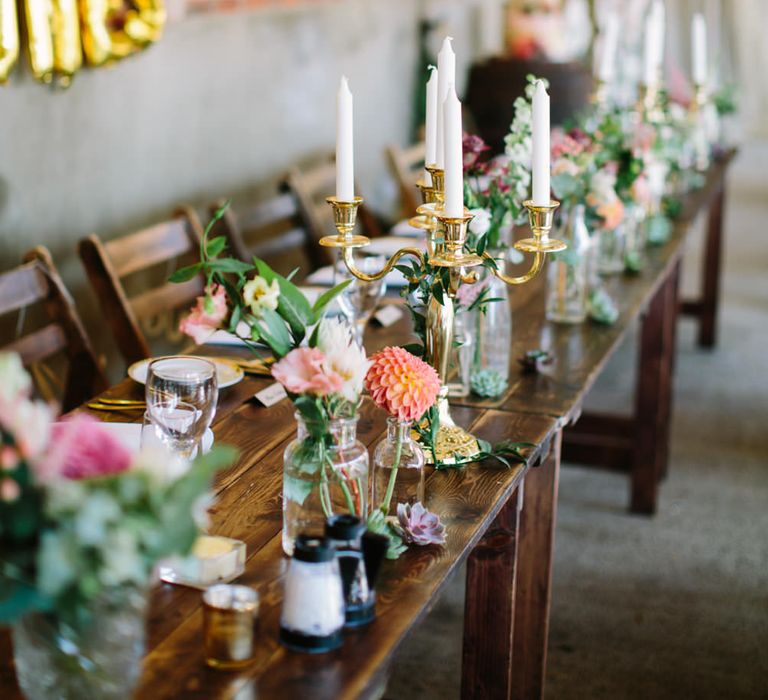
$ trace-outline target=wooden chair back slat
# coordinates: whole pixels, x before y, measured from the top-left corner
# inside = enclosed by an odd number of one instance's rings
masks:
[[[41,300],[46,296],[48,289],[48,281],[42,272],[38,269],[38,265],[33,262],[7,272],[0,275],[0,314],[5,314],[23,308]]]
[[[418,189],[416,185],[424,168],[426,147],[424,141],[403,149],[397,146],[387,146],[386,151],[387,159],[400,191],[403,215],[408,216],[412,215],[421,203]]]
[[[203,295],[204,285],[202,278],[198,277],[183,283],[167,283],[161,286],[142,293],[130,299],[130,304],[135,315],[139,318],[144,318],[152,315],[159,309],[173,309],[181,307],[191,299]]]
[[[6,346],[3,350],[18,353],[21,358],[23,365],[28,366],[42,361],[66,348],[67,339],[63,329],[59,323],[54,322],[28,334]]]
[[[65,411],[70,410],[106,388],[107,380],[97,360],[71,297],[54,265],[49,251],[40,245],[26,253],[24,264],[0,275],[0,316],[37,304],[41,306],[48,323],[42,327],[6,344],[2,349],[19,353],[24,365],[31,366],[44,361],[59,353],[67,356],[68,364],[61,404]]]
[[[152,353],[141,326],[141,321],[191,304],[195,297],[202,293],[203,287],[202,277],[183,285],[173,285],[163,280],[159,287],[144,289],[130,297],[125,285],[127,277],[167,261],[179,267],[197,260],[197,252],[202,236],[202,229],[195,213],[188,207],[177,212],[173,219],[105,243],[92,234],[79,242],[79,253],[92,286],[101,305],[104,316],[111,329],[118,348],[127,364],[150,357]]]
[[[326,263],[325,251],[317,244],[304,225],[295,196],[290,192],[284,192],[251,205],[238,207],[237,216],[231,208],[227,210],[211,231],[212,236],[223,235],[227,238],[229,250],[242,261],[250,262],[255,256],[264,260],[279,272],[285,274],[297,267],[305,274]],[[209,207],[212,215],[222,203],[218,202]]]
[[[189,252],[198,243],[185,218],[178,218],[168,222],[164,222],[127,236],[104,243],[104,247],[113,263],[114,272],[120,277],[127,277],[128,275]]]
[[[292,168],[286,179],[286,184],[295,194],[301,214],[313,240],[317,242],[324,236],[335,235],[332,210],[325,198],[335,193],[335,164],[327,161],[313,168]],[[380,226],[368,208],[364,204],[359,207],[357,220],[360,231],[368,237],[377,237],[383,235]],[[333,249],[320,247],[319,254],[322,258],[322,264],[332,264],[335,260]],[[360,189],[356,184],[356,190],[359,194]]]

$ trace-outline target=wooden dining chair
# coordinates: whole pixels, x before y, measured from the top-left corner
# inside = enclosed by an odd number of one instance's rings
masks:
[[[332,207],[324,200],[335,192],[335,164],[330,157],[313,168],[292,168],[286,179],[286,184],[295,195],[306,227],[315,243],[325,235],[335,235]],[[357,218],[359,231],[371,238],[383,235],[381,228],[368,207],[364,204],[359,207]],[[336,261],[331,248],[321,250],[327,265]],[[361,192],[356,183],[356,192]]]
[[[97,360],[73,301],[53,263],[50,252],[45,247],[39,246],[29,251],[24,257],[24,265],[0,274],[0,317],[16,312],[25,320],[27,311],[39,305],[45,325],[18,337],[0,349],[5,352],[18,352],[24,366],[33,369],[59,355],[64,355],[68,364],[60,398],[63,410],[68,411],[105,389],[107,385],[107,380]],[[43,398],[55,398],[44,393]]]
[[[288,190],[260,201],[243,206],[229,207],[211,229],[210,236],[225,235],[230,253],[245,262],[251,262],[254,256],[263,259],[280,274],[287,274],[297,268],[305,275],[327,263],[327,253],[306,230],[294,194]],[[211,216],[224,204],[220,201],[210,206],[209,211]]]
[[[385,151],[388,162],[393,175],[398,184],[400,192],[402,211],[403,216],[413,216],[418,206],[422,204],[421,197],[416,184],[421,177],[425,162],[425,142],[419,142],[407,148],[402,148],[391,145],[386,147]]]
[[[145,229],[105,242],[93,233],[79,242],[79,254],[123,358],[129,364],[153,356],[145,332],[153,320],[171,315],[170,330],[175,334],[177,325],[173,319],[173,312],[190,306],[195,298],[203,293],[204,281],[201,275],[181,284],[167,282],[168,276],[179,267],[199,260],[198,254],[202,231],[198,217],[191,208],[185,207],[178,210],[172,219],[158,223]]]

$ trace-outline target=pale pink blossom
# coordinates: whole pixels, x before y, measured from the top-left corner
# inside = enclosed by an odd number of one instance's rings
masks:
[[[648,207],[652,200],[653,195],[648,180],[645,175],[641,175],[636,178],[631,187],[631,194],[634,201],[642,207]]]
[[[4,445],[0,450],[0,470],[14,470],[20,461],[18,451],[10,445]]]
[[[344,378],[337,373],[326,369],[326,356],[322,351],[316,348],[301,347],[293,350],[272,367],[272,376],[283,385],[288,392],[294,394],[309,394],[322,397],[330,394],[343,392],[345,383]]]
[[[9,478],[3,478],[0,482],[0,500],[7,502],[14,502],[20,497],[20,488],[16,480]]]
[[[195,307],[191,311],[180,323],[179,330],[183,333],[190,336],[198,344],[204,343],[214,331],[220,328],[228,312],[226,291],[223,286],[215,284],[206,290],[205,296],[198,297]]]
[[[642,122],[636,126],[633,132],[632,145],[632,151],[637,156],[642,156],[650,151],[656,139],[656,129],[651,123]]]
[[[580,169],[576,162],[566,157],[559,157],[554,162],[552,166],[552,175],[566,174],[576,177],[580,174]]]
[[[488,277],[474,284],[461,284],[457,292],[456,297],[459,306],[466,309],[470,307],[477,299],[480,295],[489,285],[490,281],[490,277]]]
[[[75,480],[119,474],[129,469],[132,461],[132,454],[114,434],[105,429],[102,423],[87,414],[76,414],[71,417],[52,426],[50,447],[47,456],[37,464],[33,464],[33,470],[38,480],[43,483],[62,477]]]

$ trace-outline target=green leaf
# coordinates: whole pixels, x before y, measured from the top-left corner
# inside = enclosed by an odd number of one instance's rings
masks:
[[[370,514],[367,521],[367,528],[370,532],[388,537],[388,545],[385,557],[392,560],[396,559],[408,548],[403,542],[402,538],[387,520],[383,512],[379,508],[375,508]]]
[[[316,482],[296,478],[284,472],[283,483],[283,498],[302,506],[306,499],[316,486]]]
[[[174,283],[180,283],[188,281],[199,275],[203,267],[203,263],[197,263],[180,268],[168,277],[168,281]]]
[[[218,236],[207,241],[206,246],[206,253],[209,258],[215,258],[224,250],[227,242],[225,236]]]
[[[293,347],[292,339],[285,325],[285,322],[281,315],[271,309],[265,308],[262,312],[261,318],[258,322],[261,338],[267,343],[278,358],[285,356]]]
[[[330,289],[325,291],[318,297],[313,306],[312,309],[313,318],[312,323],[316,323],[319,321],[326,306],[344,290],[353,280],[349,279],[344,281]]]
[[[239,274],[245,274],[249,272],[253,269],[250,264],[233,258],[222,258],[208,261],[205,265],[206,270],[214,272]]]

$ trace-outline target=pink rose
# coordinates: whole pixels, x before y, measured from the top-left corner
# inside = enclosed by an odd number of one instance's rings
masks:
[[[344,387],[344,379],[334,371],[324,371],[325,354],[317,348],[300,347],[293,350],[273,366],[272,374],[291,394],[310,394],[322,397],[332,393],[341,393]]]
[[[106,430],[98,420],[86,414],[76,414],[70,418],[53,425],[51,432],[51,443],[48,453],[42,461],[33,467],[39,481],[43,483],[58,477],[76,480],[122,473],[130,468],[132,460],[131,453],[113,434]]]
[[[599,216],[603,218],[603,225],[605,229],[612,230],[619,226],[622,222],[624,217],[624,207],[622,202],[618,197],[597,207],[596,211]]]
[[[649,206],[652,198],[652,193],[647,179],[644,175],[640,175],[635,180],[631,187],[631,193],[634,200],[637,204],[643,207]]]
[[[180,323],[179,330],[188,335],[198,344],[204,343],[214,331],[218,329],[226,317],[228,312],[226,291],[223,286],[214,284],[211,288],[206,289],[206,295],[197,298],[196,306],[192,310]],[[206,310],[206,305],[209,305],[210,313]]]

